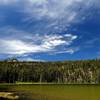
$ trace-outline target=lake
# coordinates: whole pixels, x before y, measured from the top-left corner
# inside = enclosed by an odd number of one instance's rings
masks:
[[[59,85],[55,84],[38,84],[32,85],[34,84],[27,85],[29,84],[19,85],[15,85],[11,84],[9,85],[5,85],[1,84],[0,87],[0,92],[4,91],[13,93],[19,96],[19,100],[100,100],[100,85],[64,85],[66,84],[62,85],[58,84]]]

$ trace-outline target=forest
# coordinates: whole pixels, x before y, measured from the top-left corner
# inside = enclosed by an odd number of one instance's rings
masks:
[[[53,62],[30,62],[24,61],[10,60],[0,61],[0,83],[8,83],[25,82],[36,82],[43,83],[41,82],[52,83],[59,83],[64,84],[62,83],[69,84],[99,84],[100,82],[100,59],[97,59],[93,60],[89,60],[71,61]]]

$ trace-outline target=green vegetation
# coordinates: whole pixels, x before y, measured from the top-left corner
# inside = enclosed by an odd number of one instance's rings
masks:
[[[37,84],[39,85],[0,85],[0,89],[3,88],[1,89],[5,88],[5,90],[15,94],[20,97],[19,98],[18,100],[100,100],[100,86],[98,85],[56,85],[58,84],[54,85],[41,85]]]
[[[64,84],[62,83],[69,84],[99,84],[100,82],[100,60],[92,60],[78,61],[74,61],[56,62],[22,62],[15,60],[17,59],[12,60],[12,59],[10,60],[0,61],[0,83],[23,83],[21,82],[30,83],[53,83]]]

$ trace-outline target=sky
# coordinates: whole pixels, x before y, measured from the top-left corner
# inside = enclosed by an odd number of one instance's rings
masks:
[[[0,60],[2,60],[6,59],[10,57],[15,57],[20,60],[31,61],[57,61],[72,60],[76,60],[93,59],[100,58],[100,0],[0,0]]]

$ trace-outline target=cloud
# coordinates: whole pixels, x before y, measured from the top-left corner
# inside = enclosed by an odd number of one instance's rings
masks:
[[[59,35],[55,34],[57,35],[46,35],[44,39],[43,40],[43,45],[42,46],[46,48],[54,48],[60,45],[70,45],[73,41],[74,40],[78,38],[76,37],[78,36],[69,34],[63,35]]]
[[[32,45],[24,42],[20,40],[0,40],[1,46],[0,44],[0,48],[2,51],[0,53],[5,54],[16,54],[20,55],[28,53],[35,53],[47,51],[46,49],[42,47],[41,49],[41,46],[36,45],[32,44]],[[2,50],[3,47],[4,50]]]
[[[44,17],[47,18],[51,18],[52,20],[54,19],[58,19],[56,20],[61,19],[65,19],[66,16],[66,21],[72,21],[80,11],[79,12],[80,7],[83,7],[84,10],[86,6],[87,8],[86,4],[91,0],[85,1],[87,0],[69,0],[71,1],[67,0],[61,0],[63,1],[54,0],[34,0],[36,1],[32,0],[29,0],[29,1],[26,7],[26,11],[24,12],[27,12],[31,15],[35,15],[30,17],[34,17],[36,14],[37,18],[41,18],[40,19]],[[43,2],[40,2],[41,1]],[[35,9],[32,9],[33,8]]]
[[[59,52],[57,51],[62,50],[64,49],[60,47],[63,46],[67,46],[67,47],[71,45],[75,39],[79,38],[78,37],[77,35],[67,34],[62,35],[56,34],[48,34],[50,35],[45,34],[41,35],[42,34],[33,34],[29,33],[19,30],[14,29],[9,27],[10,28],[1,28],[0,31],[1,32],[4,34],[0,36],[1,37],[3,37],[0,40],[1,45],[0,46],[0,52],[1,50],[0,54],[4,54],[17,55],[22,55],[34,53],[44,53]],[[62,49],[59,49],[60,48]]]
[[[61,0],[62,1],[56,0],[0,0],[0,4],[7,4],[14,7],[16,7],[12,9],[20,13],[18,14],[24,17],[21,18],[22,23],[24,23],[23,26],[26,27],[24,26],[28,27],[28,29],[35,33],[41,33],[39,34],[49,33],[47,34],[56,33],[61,33],[66,30],[68,30],[73,23],[83,22],[82,21],[84,17],[85,19],[86,13],[86,9],[96,2],[98,1],[96,0],[95,1],[93,0]],[[9,6],[8,7],[9,9]]]
[[[23,58],[22,56],[21,58],[17,58],[21,61],[32,61],[41,62],[45,62],[45,60],[40,59],[36,59],[29,57],[24,58],[26,57]]]
[[[53,55],[56,54],[62,54],[67,53],[72,54],[78,51],[79,51],[80,48],[78,47],[74,47],[70,48],[66,48],[66,50],[55,52],[54,51]]]
[[[84,9],[86,8],[85,5],[87,2],[84,2],[84,0],[64,0],[60,1],[56,0],[25,0],[24,2],[26,1],[25,5],[18,11],[25,14],[24,18],[21,20],[26,23],[28,24],[26,25],[30,25],[31,23],[31,29],[36,30],[37,30],[38,33],[46,33],[46,32],[50,34],[52,33],[59,32],[59,33],[63,32],[63,31],[68,29],[70,25],[81,20],[81,11],[79,10],[81,6],[84,6],[83,10]],[[35,21],[35,25],[34,23]]]
[[[35,4],[33,3],[38,4],[36,3],[41,4],[48,2],[46,1],[48,0],[29,0],[30,3]]]
[[[32,31],[36,31],[35,30],[39,33],[47,33],[49,34],[54,33],[58,33],[56,32],[62,33],[62,32],[67,30],[71,28],[70,27],[74,24],[79,23],[84,21],[85,16],[87,16],[90,12],[88,11],[87,15],[86,13],[87,9],[92,8],[95,2],[97,2],[97,0],[94,1],[94,0],[64,0],[58,1],[60,0],[26,0],[26,2],[27,4],[20,9],[20,12],[25,14],[23,15],[25,15],[23,19],[22,18],[23,23],[28,23],[26,24],[30,26],[29,28],[34,30]],[[31,26],[30,25],[31,23]]]
[[[91,40],[87,42],[88,41],[81,40],[83,42],[79,43],[80,40],[78,34],[79,35],[82,35],[83,32],[78,32],[82,30],[80,28],[79,26],[77,32],[78,35],[72,32],[76,32],[73,28],[74,25],[76,29],[78,24],[83,26],[84,23],[82,23],[83,21],[86,23],[85,21],[90,21],[93,16],[94,18],[94,13],[96,13],[97,7],[100,8],[100,1],[98,0],[49,0],[0,0],[0,55],[19,55],[17,56],[24,55],[22,56],[38,53],[58,54],[67,53],[72,54],[76,52],[81,48],[85,48],[85,46],[90,47],[88,46],[92,46],[99,40]],[[80,45],[80,48],[76,47],[73,47],[75,41],[73,40],[76,40],[79,39],[76,44],[76,45]],[[80,39],[87,37],[84,33],[84,37]],[[4,25],[10,25],[8,26],[2,26]],[[91,18],[89,17],[91,14]]]
[[[19,0],[0,0],[0,5],[10,5],[8,4],[12,5],[11,4],[19,2]]]

